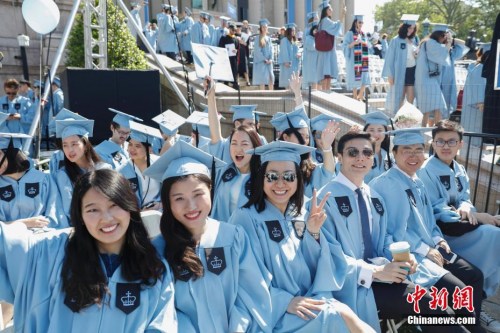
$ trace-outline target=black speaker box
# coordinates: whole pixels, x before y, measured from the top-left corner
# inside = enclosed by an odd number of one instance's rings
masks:
[[[97,70],[74,68],[68,68],[61,74],[62,88],[65,98],[65,107],[74,112],[78,113],[87,118],[95,120],[93,135],[91,142],[96,145],[111,136],[110,123],[115,114],[107,110],[110,107],[138,117],[144,120],[144,124],[157,128],[159,126],[150,119],[161,113],[160,84],[160,78],[158,70]]]

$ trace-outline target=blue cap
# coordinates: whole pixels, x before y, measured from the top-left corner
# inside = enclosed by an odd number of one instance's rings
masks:
[[[323,131],[326,127],[329,121],[333,121],[337,122],[341,121],[341,118],[336,117],[324,114],[321,114],[311,119],[311,129],[315,131]]]
[[[172,6],[172,12],[174,15],[178,14],[178,7],[174,6]]]
[[[205,12],[201,11],[200,13],[199,11],[199,16],[204,18],[207,19],[209,18],[209,14]]]
[[[354,15],[354,20],[357,20],[359,22],[363,22],[364,18],[364,15]]]
[[[294,23],[288,23],[284,26],[288,29],[296,29],[297,25]]]
[[[279,140],[278,140],[245,152],[247,154],[255,154],[261,156],[261,163],[272,161],[290,161],[295,162],[298,166],[302,160],[300,155],[312,152],[316,148]]]
[[[233,118],[232,116],[233,121],[240,119],[258,119],[258,115],[265,115],[266,113],[258,111],[256,111],[257,105],[232,105],[229,110],[233,112]]]
[[[211,137],[210,132],[208,118],[208,113],[198,111],[194,111],[186,120],[186,122],[191,123],[192,123],[192,127],[193,131],[198,130],[199,135],[209,138]]]
[[[64,139],[70,136],[75,135],[88,137],[92,137],[93,133],[94,120],[88,120],[90,119],[83,120],[69,119],[64,120],[56,120],[56,137],[59,138]]]
[[[142,122],[143,120],[139,118],[125,113],[112,108],[108,108],[108,110],[116,114],[113,119],[113,123],[114,122],[120,125],[120,127],[129,128],[130,128],[130,121],[133,120]]]
[[[366,114],[360,116],[365,120],[365,124],[382,125],[389,126],[390,124],[390,120],[391,118],[382,112],[380,111],[376,111]]]
[[[58,85],[56,86],[61,87],[61,81],[59,77],[57,76],[55,76],[52,81],[52,83]]]
[[[169,9],[171,9],[172,6],[167,4],[162,4],[162,8],[166,10]]]
[[[443,31],[447,32],[449,28],[449,25],[440,23],[435,23],[433,26],[432,32],[439,31]]]
[[[319,4],[318,8],[320,12],[321,11],[326,8],[330,6],[330,5],[329,1],[323,1]]]
[[[229,17],[223,16],[219,16],[221,17],[219,18],[222,24],[222,22],[225,22],[226,23],[230,21],[232,19]]]
[[[139,142],[152,144],[156,137],[157,138],[162,139],[161,133],[158,129],[142,124],[130,120],[130,131],[131,129],[130,138]]]
[[[176,142],[173,146],[148,168],[144,171],[144,175],[148,176],[159,181],[163,181],[169,178],[194,174],[202,174],[210,177],[210,170],[214,162],[217,169],[226,165],[226,163],[199,149],[181,140]]]
[[[425,144],[424,133],[427,132],[432,131],[433,128],[427,127],[417,127],[415,128],[408,128],[391,131],[386,132],[386,134],[394,135],[393,144],[398,146],[400,145]]]
[[[309,119],[302,104],[301,106],[300,106],[296,107],[294,111],[287,113],[279,112],[274,115],[270,122],[277,131],[284,131],[291,127],[289,121],[294,128],[309,128]]]
[[[319,20],[319,17],[317,12],[315,11],[311,12],[310,12],[306,15],[306,19],[309,20]]]
[[[44,88],[44,86],[45,84],[39,80],[34,80],[33,86],[36,87],[40,87]]]
[[[152,120],[159,124],[160,129],[162,133],[169,136],[174,136],[177,132],[179,127],[183,125],[186,121],[186,119],[178,114],[171,110],[168,110],[153,118]]]
[[[12,142],[13,147],[16,148],[21,149],[22,147],[22,139],[27,139],[31,138],[31,136],[23,133],[0,133],[0,149],[7,149]],[[21,139],[19,140],[12,140],[14,139]]]
[[[400,20],[401,20],[403,24],[412,25],[416,25],[417,22],[419,18],[419,15],[413,14],[403,14]]]
[[[262,18],[264,19],[259,20],[259,25],[262,26],[268,26],[270,23],[268,19],[266,18]]]
[[[69,110],[63,107],[53,119],[53,121],[70,119],[79,120],[87,120],[87,118]]]
[[[484,53],[491,50],[491,47],[492,43],[490,42],[488,43],[480,43],[479,48],[480,49],[481,49],[483,53]]]
[[[186,15],[191,16],[192,14],[191,10],[187,7],[185,7],[184,10]]]

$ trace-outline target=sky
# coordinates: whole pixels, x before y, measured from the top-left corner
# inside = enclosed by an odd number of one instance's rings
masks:
[[[355,14],[361,14],[365,15],[364,22],[364,31],[369,32],[373,32],[374,28],[374,14],[376,5],[381,5],[392,0],[356,0],[355,5]]]

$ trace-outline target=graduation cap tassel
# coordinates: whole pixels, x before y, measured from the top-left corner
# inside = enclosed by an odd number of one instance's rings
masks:
[[[216,170],[216,165],[215,158],[216,157],[212,156],[212,160],[211,177],[212,182],[211,191],[211,200],[213,203],[215,192],[215,188]]]
[[[288,116],[287,117],[287,121],[290,129],[292,129],[293,134],[294,134],[301,145],[305,145],[305,141],[301,134],[298,131],[292,124]]]

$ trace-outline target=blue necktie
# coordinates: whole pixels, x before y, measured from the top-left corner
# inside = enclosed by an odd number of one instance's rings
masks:
[[[357,198],[359,210],[360,219],[361,219],[362,234],[364,246],[364,252],[363,256],[364,260],[366,260],[373,257],[373,247],[370,230],[369,223],[369,219],[367,207],[360,187],[354,191],[357,193]]]

